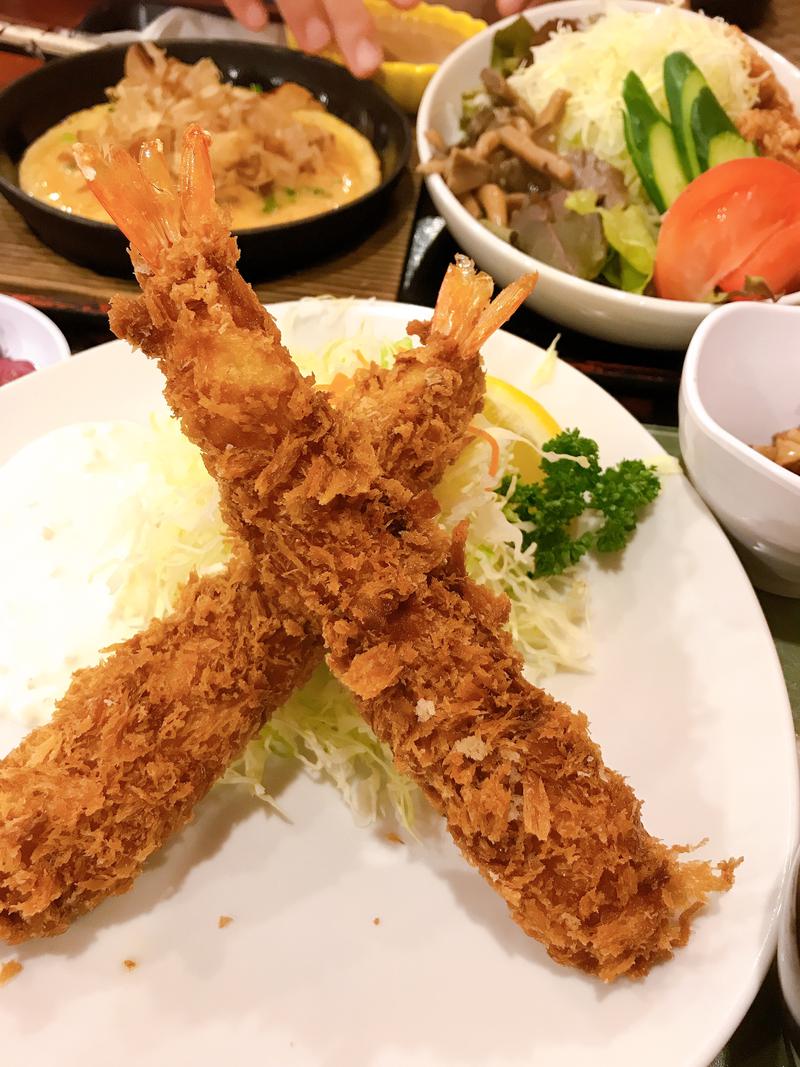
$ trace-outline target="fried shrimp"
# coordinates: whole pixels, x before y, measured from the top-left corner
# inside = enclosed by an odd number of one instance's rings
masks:
[[[0,939],[11,943],[62,932],[76,917],[130,887],[150,855],[191,818],[194,808],[267,718],[309,675],[324,653],[315,626],[282,611],[262,587],[252,558],[242,545],[225,573],[191,581],[168,619],[153,621],[143,633],[118,647],[98,667],[78,672],[51,722],[35,731],[0,764]],[[521,301],[534,283],[531,277],[510,290],[487,311],[493,284],[464,260],[448,271],[426,345],[387,371],[373,367],[361,373],[342,401],[374,450],[382,469],[412,491],[431,488],[462,446],[470,420],[482,403],[483,377],[477,350],[459,348],[457,330],[470,319],[456,313],[464,294],[471,294],[485,327]],[[152,322],[144,298],[115,300],[116,329],[154,353],[157,335],[166,346],[171,331]],[[145,169],[158,178],[158,154],[145,148]],[[383,415],[389,403],[403,418],[390,420]],[[271,320],[264,318],[260,325],[271,331]]]
[[[800,169],[800,121],[787,91],[777,78],[770,64],[758,54],[738,27],[730,27],[728,31],[736,36],[748,61],[750,77],[758,80],[758,97],[755,106],[743,112],[736,120],[736,125],[741,135],[747,140],[755,142],[762,154]]]
[[[420,786],[436,810],[444,814],[451,834],[465,856],[506,900],[513,918],[526,933],[542,942],[553,959],[605,979],[642,976],[689,939],[691,919],[712,893],[731,887],[735,862],[720,863],[716,872],[707,862],[679,862],[679,853],[651,836],[641,824],[641,803],[621,776],[604,765],[599,747],[590,739],[587,718],[524,680],[521,661],[505,628],[509,606],[465,575],[463,552],[465,526],[456,530],[450,558],[418,594],[404,603],[379,633],[325,626],[325,638],[335,650],[327,662],[354,694],[366,721],[392,751],[397,767]]]
[[[339,416],[313,395],[292,368],[276,333],[261,326],[263,314],[234,270],[235,255],[214,211],[206,182],[198,183],[199,197],[176,208],[170,231],[139,242],[122,204],[126,167],[135,182],[135,164],[79,157],[88,179],[130,237],[145,266],[137,270],[153,332],[142,336],[143,350],[158,358],[167,378],[167,396],[219,482],[228,520],[248,538],[265,591],[274,589],[322,631],[332,669],[359,699],[365,718],[391,747],[398,766],[422,787],[466,856],[504,897],[515,920],[559,961],[607,979],[641,976],[688,939],[690,921],[712,891],[730,887],[735,864],[680,863],[677,852],[650,836],[641,824],[640,803],[621,777],[604,766],[599,750],[589,737],[586,719],[524,680],[521,663],[503,629],[508,606],[465,576],[462,528],[448,547],[433,532],[429,504],[379,473],[369,435],[357,438],[351,410],[370,403],[370,389]],[[484,312],[458,332],[466,349],[486,339],[490,315]],[[189,133],[190,174],[202,173],[202,135]]]
[[[0,939],[10,943],[60,933],[76,918],[108,897],[128,890],[148,857],[190,819],[196,805],[260,727],[267,711],[277,707],[308,677],[321,656],[317,640],[292,633],[267,601],[251,556],[240,549],[224,575],[189,580],[169,618],[153,621],[144,632],[116,647],[101,665],[78,672],[50,722],[34,731],[0,763]]]

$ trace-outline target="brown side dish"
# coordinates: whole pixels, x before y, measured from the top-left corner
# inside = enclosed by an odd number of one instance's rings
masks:
[[[753,446],[759,453],[776,463],[791,473],[800,475],[800,426],[779,432],[773,435],[771,444]]]

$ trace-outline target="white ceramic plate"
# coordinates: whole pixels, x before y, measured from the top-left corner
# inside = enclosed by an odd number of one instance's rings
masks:
[[[573,276],[537,260],[490,233],[465,210],[438,174],[425,178],[431,197],[459,245],[502,285],[533,269],[539,271],[539,281],[527,305],[560,323],[586,333],[625,344],[659,348],[685,348],[698,324],[713,310],[713,305],[634,295]],[[435,128],[449,145],[460,138],[461,95],[480,85],[480,70],[488,65],[494,32],[515,20],[517,15],[491,26],[462,44],[442,64],[427,87],[419,108],[417,127],[418,153],[424,163],[434,154],[424,133]],[[609,4],[604,0],[558,0],[523,13],[535,27],[555,18],[580,19],[603,12]],[[768,61],[800,112],[800,70],[787,60],[758,41],[748,38],[752,46]],[[613,0],[616,5],[633,11],[659,11],[660,5],[641,0]],[[800,304],[800,292],[783,298],[785,303]],[[694,19],[705,17],[687,10],[684,17]]]
[[[517,1067],[534,1063],[554,1067],[590,1062],[598,1067],[706,1067],[745,1012],[773,955],[778,894],[798,832],[798,787],[791,716],[775,650],[754,595],[726,539],[686,480],[673,476],[618,568],[595,568],[591,574],[592,624],[596,649],[593,674],[552,678],[553,692],[587,711],[609,764],[626,774],[644,802],[647,827],[670,842],[710,841],[700,854],[716,858],[745,855],[735,887],[700,918],[689,946],[642,982],[607,986],[556,965],[508,919],[504,905],[442,834],[392,845],[381,828],[358,829],[333,789],[297,776],[279,796],[291,824],[228,788],[216,790],[201,807],[195,823],[154,860],[129,894],[106,903],[59,938],[2,953],[20,958],[25,970],[0,992],[3,1059],[9,1064],[218,1066],[234,1059],[285,1067]],[[74,421],[126,417],[141,420],[160,403],[159,373],[142,357],[117,341],[5,388],[0,394],[0,462],[41,433]],[[616,402],[572,368],[559,364],[554,380],[537,393],[563,425],[577,425],[600,442],[604,461],[659,453],[658,445]],[[314,301],[294,306],[289,344],[315,345],[369,318],[378,336],[400,336],[406,320],[426,314],[421,308],[366,302],[321,305]],[[490,370],[525,388],[540,353],[514,336],[500,334],[486,347]],[[0,722],[3,751],[16,740],[16,727]],[[235,917],[230,927],[216,928],[221,913]],[[292,304],[275,308],[280,322]]]

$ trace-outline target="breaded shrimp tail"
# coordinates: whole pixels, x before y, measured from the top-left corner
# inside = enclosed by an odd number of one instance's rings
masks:
[[[679,864],[676,854],[642,828],[639,802],[622,778],[605,768],[599,751],[589,738],[586,720],[524,681],[520,661],[503,629],[508,607],[464,575],[462,529],[450,547],[435,528],[428,499],[380,471],[374,447],[348,413],[335,413],[293,370],[278,337],[262,324],[254,306],[239,314],[239,291],[205,182],[199,182],[197,203],[182,205],[167,233],[138,242],[124,212],[113,210],[123,173],[96,156],[86,170],[146,261],[149,273],[139,270],[148,312],[160,331],[152,350],[168,379],[167,395],[217,478],[228,516],[248,540],[267,599],[292,605],[323,633],[332,669],[362,702],[366,717],[442,813],[464,853],[502,894],[523,930],[543,941],[554,958],[606,979],[641,975],[687,939],[690,918],[705,902],[709,891],[730,886],[733,863],[723,864],[716,875],[708,864]],[[499,318],[475,311],[467,288],[444,318],[459,350],[478,346]],[[190,155],[207,147],[201,136],[189,134]],[[203,174],[203,164],[190,163],[191,174]],[[469,325],[461,330],[459,304]]]
[[[238,252],[216,209],[206,136],[197,126],[187,129],[181,190],[172,193],[160,171],[164,161],[145,145],[142,170],[123,149],[112,150],[109,159],[92,147],[76,146],[76,157],[105,207],[132,236],[146,308],[157,335],[152,350],[166,378],[165,394],[189,438],[201,448],[206,467],[219,484],[223,517],[259,553],[269,543],[268,566],[274,574],[293,575],[293,581],[272,582],[277,604],[298,619],[314,606],[366,619],[381,616],[414,588],[443,557],[447,544],[432,519],[437,507],[430,493],[416,492],[382,473],[372,443],[349,416],[335,417],[328,397],[300,374],[282,344],[277,326],[235,269]],[[329,577],[331,545],[335,545],[342,564],[334,581]],[[369,530],[374,551],[361,551]],[[324,512],[324,539],[316,536]]]

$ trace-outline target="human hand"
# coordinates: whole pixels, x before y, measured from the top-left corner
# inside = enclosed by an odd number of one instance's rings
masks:
[[[305,52],[317,53],[335,41],[351,71],[358,77],[367,77],[373,74],[382,61],[383,54],[374,23],[361,0],[278,0],[277,5],[285,22]],[[225,0],[226,5],[237,20],[250,30],[261,30],[267,22],[267,13],[263,0]],[[409,9],[415,6],[418,0],[390,0],[398,9]]]
[[[358,77],[367,77],[374,73],[382,61],[383,55],[375,26],[362,0],[277,0],[277,5],[284,20],[304,51],[313,53],[319,52],[334,41],[343,55],[350,70]],[[237,20],[247,28],[256,31],[262,29],[267,21],[267,12],[263,0],[225,0],[226,5]],[[498,13],[503,17],[547,0],[515,0],[496,0]],[[414,7],[419,0],[390,0],[396,8],[407,10]]]

